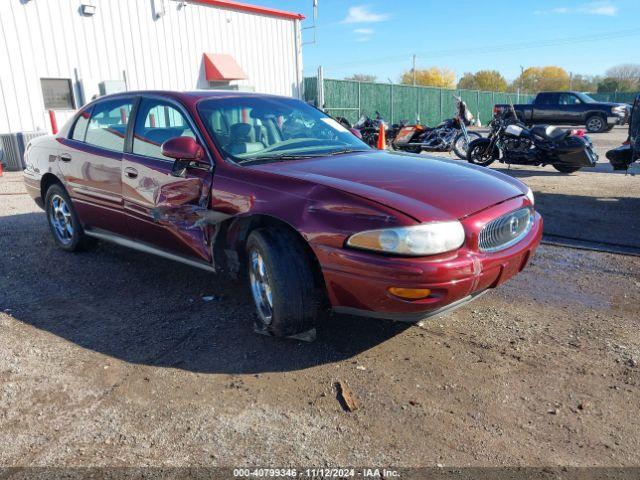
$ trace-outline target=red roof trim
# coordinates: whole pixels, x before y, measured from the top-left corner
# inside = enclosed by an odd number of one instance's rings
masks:
[[[299,13],[290,12],[242,3],[231,0],[191,0],[197,3],[243,11],[277,17],[295,20],[302,20],[306,17]]]

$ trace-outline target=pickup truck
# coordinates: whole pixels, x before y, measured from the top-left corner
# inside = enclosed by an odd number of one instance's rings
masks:
[[[584,125],[589,132],[594,133],[609,131],[616,125],[621,125],[625,123],[629,114],[629,106],[621,103],[599,102],[580,92],[567,91],[563,92],[539,92],[531,104],[518,104],[513,106],[519,119],[529,125],[538,124],[561,125]],[[499,115],[505,113],[512,106],[504,104],[494,105],[494,114]]]

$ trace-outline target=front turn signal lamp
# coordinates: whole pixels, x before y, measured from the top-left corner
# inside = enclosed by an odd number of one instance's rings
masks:
[[[393,287],[389,287],[388,290],[391,294],[397,297],[407,300],[418,300],[426,298],[431,294],[431,290],[426,288],[409,288]]]
[[[402,227],[365,231],[352,235],[347,241],[347,246],[354,248],[407,256],[422,256],[438,254],[458,249],[465,241],[465,233],[461,223],[457,221],[427,223],[408,227]]]

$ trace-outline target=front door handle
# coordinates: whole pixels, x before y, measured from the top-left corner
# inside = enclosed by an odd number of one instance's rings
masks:
[[[135,178],[138,176],[138,172],[135,168],[131,167],[126,167],[125,170],[125,175],[129,178]]]
[[[66,162],[70,162],[72,158],[69,153],[64,153],[59,156],[60,160]]]

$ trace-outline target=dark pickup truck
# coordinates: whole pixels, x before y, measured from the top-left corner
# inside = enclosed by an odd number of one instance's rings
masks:
[[[568,91],[564,92],[539,92],[531,104],[518,104],[513,106],[519,119],[527,124],[572,125],[585,125],[587,130],[592,133],[609,131],[616,125],[620,125],[625,123],[629,114],[629,106],[621,103],[599,102],[580,92]],[[494,106],[494,114],[501,115],[510,109],[511,105],[499,104]]]

